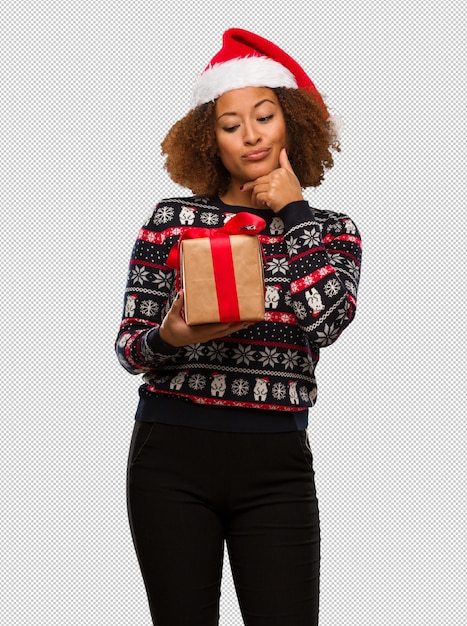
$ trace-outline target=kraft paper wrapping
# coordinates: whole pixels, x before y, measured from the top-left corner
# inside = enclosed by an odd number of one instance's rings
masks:
[[[263,263],[260,244],[257,236],[245,235],[229,235],[238,301],[239,318],[234,314],[230,313],[231,319],[220,319],[218,300],[211,247],[209,238],[186,239],[181,242],[180,259],[181,283],[184,290],[184,305],[185,321],[189,325],[218,322],[253,321],[259,321],[264,319],[265,312],[264,299],[264,282]]]

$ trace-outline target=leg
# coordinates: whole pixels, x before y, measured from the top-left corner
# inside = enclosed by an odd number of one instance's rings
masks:
[[[227,529],[227,541],[233,576],[242,613],[246,626],[316,626],[318,622],[319,596],[320,539],[318,505],[315,491],[312,458],[305,432],[296,432],[255,436],[260,438],[241,455],[243,466],[235,468],[239,478],[237,485],[242,492],[237,491],[238,502]]]
[[[153,623],[158,626],[213,626],[218,625],[220,588],[223,556],[223,530],[217,515],[209,505],[209,479],[210,469],[206,467],[207,451],[202,449],[203,439],[194,446],[191,435],[187,436],[186,429],[158,424],[136,422],[128,463],[128,507],[131,530],[149,601]]]

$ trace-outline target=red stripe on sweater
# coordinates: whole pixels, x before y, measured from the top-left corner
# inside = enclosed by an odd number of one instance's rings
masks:
[[[120,328],[123,328],[129,325],[136,323],[138,324],[141,323],[145,325],[156,326],[160,326],[160,324],[156,322],[153,322],[147,319],[137,318],[123,318],[120,324]]]
[[[170,391],[157,388],[151,385],[147,385],[146,388],[149,392],[152,392],[188,398],[197,404],[223,406],[246,408],[258,408],[258,405],[261,404],[261,410],[278,410],[294,412],[295,411],[302,411],[308,407],[306,406],[279,405],[256,402],[248,402],[224,400],[219,398],[213,398],[198,396],[186,393],[182,393],[179,391]]]
[[[328,234],[324,237],[323,238],[323,242],[326,244],[331,243],[331,242],[336,240],[347,241],[354,243],[360,246],[361,248],[361,239],[353,235],[347,234],[343,234],[336,236],[330,235],[332,234]]]
[[[145,241],[151,243],[160,244],[164,243],[167,238],[174,236],[179,236],[185,228],[183,227],[172,227],[160,232],[153,231],[142,228],[138,231],[137,240]]]
[[[326,248],[322,246],[315,246],[313,247],[308,249],[290,258],[290,263],[294,263],[296,260],[317,252],[326,252]]]
[[[288,324],[297,325],[298,323],[295,315],[291,313],[271,311],[266,311],[265,314],[264,321],[268,322],[272,322]]]
[[[284,236],[269,236],[258,234],[258,238],[261,244],[274,244],[283,242],[284,238]]]
[[[130,261],[130,265],[134,265],[150,267],[167,270],[167,266],[162,264],[158,264],[147,261],[139,260],[135,259],[131,259]]]
[[[302,291],[310,287],[318,282],[330,274],[335,273],[335,269],[331,265],[327,265],[300,279],[292,282],[291,283],[290,291],[294,294]]]
[[[347,251],[339,249],[334,249],[328,253],[331,255],[336,254],[337,254],[351,258],[358,266],[362,266],[360,262],[355,255],[352,254]]]

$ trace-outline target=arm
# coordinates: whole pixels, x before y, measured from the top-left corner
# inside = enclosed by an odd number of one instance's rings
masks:
[[[357,228],[347,216],[342,214],[328,214],[320,223],[306,201],[298,201],[290,204],[283,208],[280,213],[286,228],[285,239],[289,255],[288,261],[291,280],[291,295],[292,305],[299,324],[311,343],[320,346],[326,346],[333,343],[355,316],[357,290],[360,272],[361,254],[361,242]]]
[[[243,190],[252,192],[251,199],[255,204],[268,206],[284,220],[285,230],[284,238],[288,249],[288,262],[291,281],[290,289],[292,304],[297,320],[310,343],[319,346],[326,346],[332,344],[354,317],[361,259],[361,243],[357,229],[351,220],[343,214],[327,213],[323,220],[319,213],[315,214],[303,198],[300,185],[287,158],[286,151],[281,150],[279,167],[267,175],[243,185]]]
[[[115,344],[117,355],[121,364],[129,373],[136,374],[156,370],[168,360],[177,355],[183,346],[205,342],[232,334],[246,327],[249,322],[204,324],[195,326],[187,326],[182,316],[183,298],[183,291],[176,293],[175,272],[166,265],[167,258],[172,247],[178,239],[181,229],[177,221],[166,222],[165,228],[158,227],[157,212],[166,210],[165,216],[169,214],[170,206],[159,205],[146,226],[140,229],[131,258],[125,297],[123,317]]]
[[[165,343],[159,336],[160,325],[175,295],[175,273],[165,263],[169,251],[179,234],[180,228],[170,226],[163,228],[157,227],[156,209],[146,225],[140,229],[132,252],[124,300],[124,310],[120,327],[115,343],[115,347],[118,358],[123,367],[132,374],[136,374],[156,369],[162,363],[176,354],[178,349]]]

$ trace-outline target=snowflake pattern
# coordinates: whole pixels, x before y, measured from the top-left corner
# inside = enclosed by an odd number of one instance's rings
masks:
[[[170,289],[172,285],[173,279],[173,273],[169,272],[167,273],[162,271],[158,271],[153,274],[152,282],[154,282],[161,289]]]
[[[313,374],[314,364],[312,359],[310,359],[306,358],[302,359],[302,371],[308,373],[312,375]]]
[[[273,348],[265,347],[264,351],[259,352],[260,356],[259,361],[262,363],[263,367],[274,367],[275,364],[279,363],[279,356],[277,348]]]
[[[141,266],[135,265],[131,273],[131,279],[132,279],[134,283],[138,283],[142,285],[143,285],[144,280],[148,281],[149,279],[149,273],[146,269],[145,266]]]
[[[283,355],[283,359],[282,363],[285,365],[285,369],[289,368],[293,371],[294,367],[298,366],[299,358],[297,352],[290,349],[287,349],[287,353]]]
[[[354,285],[352,281],[348,280],[346,280],[345,283],[345,285],[347,289],[352,295],[356,295],[356,290]]]
[[[287,394],[287,390],[285,385],[283,383],[277,382],[273,385],[272,389],[272,393],[273,397],[277,400],[281,400],[285,398]]]
[[[307,314],[307,310],[303,303],[300,301],[294,301],[292,307],[293,305],[294,312],[298,320],[303,320],[306,318]]]
[[[339,329],[335,329],[334,323],[330,325],[326,323],[323,331],[317,331],[317,338],[314,342],[318,345],[325,346],[331,344],[337,337],[339,333]]]
[[[234,395],[241,396],[247,395],[247,394],[249,390],[249,384],[247,380],[243,379],[235,379],[232,384],[232,392]]]
[[[189,382],[189,386],[191,389],[199,391],[205,388],[206,384],[206,377],[200,374],[195,374],[190,377]]]
[[[154,215],[153,221],[157,225],[163,224],[168,222],[172,220],[174,216],[174,210],[172,207],[168,207],[164,206],[165,207],[158,208]]]
[[[278,273],[285,274],[287,273],[288,265],[286,258],[274,258],[268,261],[268,265],[267,270],[274,274]]]
[[[227,353],[227,349],[224,343],[217,343],[213,342],[212,344],[207,346],[206,354],[209,358],[210,361],[217,361],[222,362],[225,357],[226,359]]]
[[[303,386],[301,386],[299,390],[299,394],[301,399],[305,402],[307,402],[309,397],[309,395],[307,387]]]
[[[199,343],[195,343],[187,346],[185,346],[184,351],[185,349],[185,353],[189,360],[194,360],[198,361],[203,354],[203,344]]]
[[[140,310],[142,314],[148,317],[150,317],[154,316],[157,312],[159,308],[159,307],[158,303],[152,300],[145,300],[141,302]]]
[[[249,345],[245,345],[241,344],[233,350],[233,357],[236,361],[237,364],[244,363],[248,366],[254,359],[254,349]]]
[[[333,253],[330,257],[331,264],[334,268],[335,267],[341,266],[344,260],[344,258],[343,256],[339,254]]]
[[[344,308],[342,308],[338,309],[337,314],[336,321],[339,322],[347,317],[348,306],[348,302],[346,299],[345,303]]]
[[[347,263],[348,269],[353,275],[357,279],[359,278],[360,270],[359,266],[355,263],[355,261],[351,259],[347,259]]]
[[[329,230],[332,230],[336,232],[340,232],[342,230],[342,226],[340,222],[337,221],[335,222],[329,226]]]
[[[340,283],[338,279],[334,278],[332,278],[325,283],[324,290],[325,294],[329,297],[335,296],[339,291],[340,289]]]
[[[287,240],[287,247],[289,255],[292,256],[298,254],[300,248],[300,244],[297,238],[289,237],[291,238]]]
[[[214,213],[209,213],[203,212],[200,218],[201,222],[207,225],[217,225],[219,221],[219,216]]]
[[[310,229],[312,230],[304,230],[304,234],[299,237],[303,240],[303,244],[311,248],[320,245],[321,238],[321,234],[319,230],[315,228]]]

